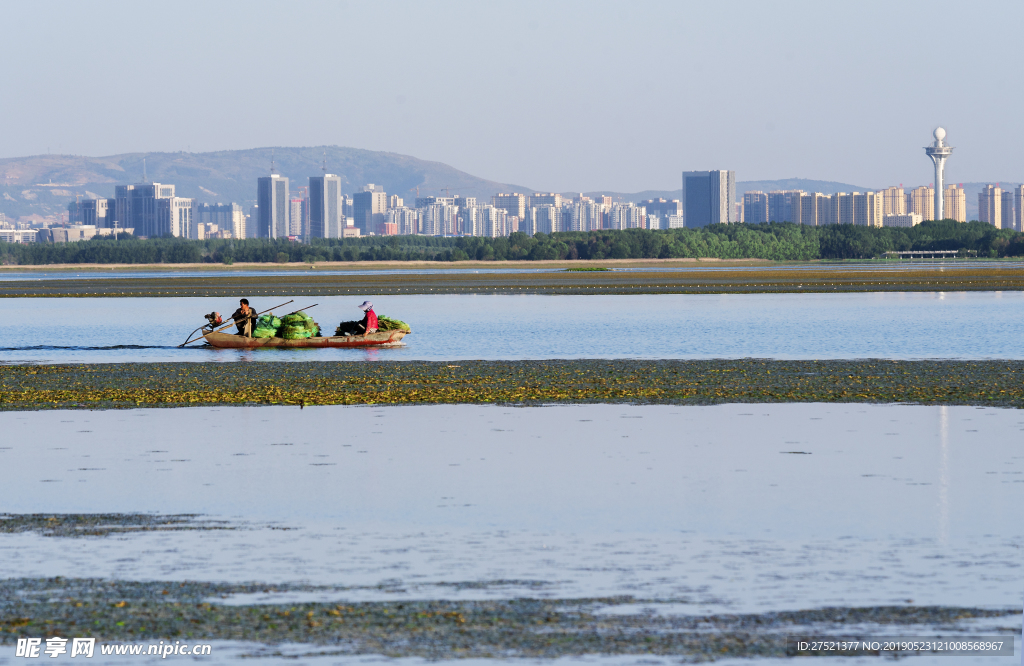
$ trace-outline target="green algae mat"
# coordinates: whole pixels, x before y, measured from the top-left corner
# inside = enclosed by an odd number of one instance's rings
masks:
[[[210,602],[218,597],[259,592],[331,591],[297,586],[161,581],[142,582],[60,578],[0,580],[0,602],[5,610],[0,622],[0,644],[12,645],[21,637],[96,637],[101,643],[126,641],[150,643],[162,638],[192,642],[220,639],[308,645],[311,656],[377,655],[431,659],[528,657],[549,659],[582,655],[652,655],[684,657],[690,662],[726,657],[780,657],[815,654],[796,651],[794,636],[803,637],[811,625],[862,633],[866,624],[890,627],[891,633],[906,632],[905,627],[944,625],[977,618],[1001,618],[1000,634],[1010,634],[1020,625],[1020,609],[999,610],[934,606],[843,607],[757,614],[703,615],[657,615],[626,607],[615,613],[601,612],[644,601],[628,597],[567,599],[520,599],[468,601],[414,601],[230,605]],[[687,603],[686,599],[667,599],[654,603]]]
[[[869,360],[786,361],[746,360],[595,360],[407,362],[276,362],[208,364],[192,363],[144,363],[0,366],[0,410],[93,409],[230,405],[506,404],[599,403],[704,405],[728,403],[827,402],[898,403],[1024,407],[1024,361],[905,361]]]

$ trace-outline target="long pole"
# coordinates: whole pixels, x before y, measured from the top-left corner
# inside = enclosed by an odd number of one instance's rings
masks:
[[[255,314],[258,316],[284,306],[295,301],[293,299],[286,302]],[[201,338],[192,339],[191,337],[195,332],[200,330],[206,326],[203,326],[190,333],[186,342],[178,346],[183,347],[193,341],[197,341]],[[219,329],[215,330],[211,330],[211,332],[218,332],[226,329],[235,324],[233,319],[232,322],[223,326]]]

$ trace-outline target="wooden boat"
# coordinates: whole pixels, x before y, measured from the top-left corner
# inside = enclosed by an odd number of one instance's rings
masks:
[[[388,347],[400,345],[402,338],[411,332],[402,330],[386,330],[367,335],[347,336],[315,337],[300,339],[285,339],[276,337],[266,338],[249,338],[239,335],[206,331],[203,336],[209,345],[219,348],[238,348],[242,349],[263,348],[344,348],[369,347]]]

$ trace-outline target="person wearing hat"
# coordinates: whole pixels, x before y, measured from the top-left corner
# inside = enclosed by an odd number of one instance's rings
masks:
[[[360,305],[358,307],[365,312],[364,317],[358,324],[364,331],[363,336],[377,332],[378,328],[378,319],[373,309],[373,304],[369,301],[365,301]]]
[[[349,336],[362,334],[364,338],[368,334],[378,331],[378,320],[377,316],[373,310],[373,304],[369,301],[365,301],[358,307],[365,312],[363,319],[359,321],[344,322],[339,325],[336,335],[342,335]]]

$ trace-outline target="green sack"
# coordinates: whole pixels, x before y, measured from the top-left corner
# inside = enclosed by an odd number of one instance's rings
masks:
[[[264,314],[257,319],[256,328],[263,328],[278,329],[282,324],[282,320],[271,314]]]
[[[312,331],[305,328],[305,325],[283,325],[278,331],[279,337],[290,340],[299,339],[303,339],[311,337]]]
[[[278,329],[266,327],[256,327],[252,332],[252,338],[268,338],[275,337]]]
[[[383,331],[394,330],[401,330],[411,332],[411,329],[409,325],[402,321],[388,317],[384,315],[378,315],[378,329]]]
[[[307,327],[307,321],[309,326],[311,326],[313,321],[310,316],[303,312],[298,312],[281,317],[281,324],[285,326],[300,326]]]

